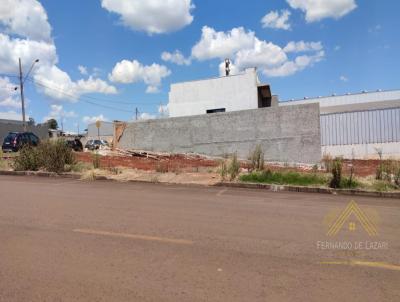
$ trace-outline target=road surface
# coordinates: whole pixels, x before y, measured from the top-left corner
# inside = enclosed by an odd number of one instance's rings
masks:
[[[247,189],[190,187],[169,185],[101,182],[84,182],[79,180],[0,176],[0,301],[253,301],[400,301],[400,200],[368,198],[313,194],[276,193]],[[326,236],[330,223],[344,210],[352,198],[378,229],[378,236],[370,236],[354,214],[351,218],[347,229],[347,221],[334,237]],[[334,242],[363,242],[366,246],[331,248]]]

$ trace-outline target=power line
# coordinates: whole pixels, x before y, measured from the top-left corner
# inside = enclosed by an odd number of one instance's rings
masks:
[[[95,101],[104,102],[114,103],[132,106],[132,105],[139,104],[143,105],[152,104],[158,104],[155,102],[132,102],[116,100],[109,100],[95,97],[91,96],[80,96],[79,99],[85,98],[88,99]],[[48,84],[36,79],[31,78],[27,78],[32,82],[50,89],[55,90],[72,98],[76,98],[76,96],[74,96],[57,87],[53,86],[54,87],[49,86]]]
[[[82,99],[82,96],[81,96],[77,99],[81,99],[81,101],[85,102],[92,105],[109,109],[118,111],[127,112],[132,112],[132,110],[128,110],[126,109],[109,106],[95,103],[89,100]],[[71,98],[76,99],[76,96],[75,96],[64,91],[60,89],[57,89],[41,83],[38,81],[34,81],[34,83],[45,88],[47,88],[58,92],[67,96]]]
[[[3,77],[20,78],[19,77],[18,75],[7,74],[4,74],[0,73],[0,76]]]
[[[39,80],[37,80],[31,77],[28,77],[25,79],[39,86],[56,91],[70,98],[74,99],[78,99],[82,101],[91,105],[100,107],[112,110],[123,112],[127,112],[131,113],[135,112],[136,115],[140,112],[136,109],[132,110],[101,104],[95,103],[95,101],[101,102],[118,103],[116,104],[131,105],[129,106],[142,104],[144,105],[155,104],[159,104],[154,102],[154,103],[150,102],[142,103],[134,102],[118,101],[102,99],[90,96],[80,96],[78,97],[72,94],[67,92],[64,90],[54,86],[49,85]],[[13,77],[18,78],[18,75],[0,74],[2,76]],[[156,112],[156,110],[152,111],[147,112]]]

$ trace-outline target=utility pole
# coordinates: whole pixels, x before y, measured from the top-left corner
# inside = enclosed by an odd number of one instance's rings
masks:
[[[19,58],[19,72],[20,88],[21,102],[22,110],[22,114],[23,128],[25,132],[27,129],[26,125],[25,108],[24,96],[23,85],[23,78],[22,69],[21,58]]]
[[[135,109],[135,119],[138,120],[138,114],[139,112],[137,106]]]
[[[24,92],[24,83],[26,79],[27,79],[35,64],[39,62],[39,59],[36,59],[32,64],[28,72],[24,78],[23,79],[23,74],[22,67],[21,58],[19,58],[19,76],[20,86],[19,84],[21,98],[22,114],[23,128],[25,132],[27,130],[26,123],[25,109]],[[15,90],[19,89],[16,86]]]

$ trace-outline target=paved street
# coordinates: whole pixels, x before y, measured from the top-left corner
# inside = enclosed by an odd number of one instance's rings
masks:
[[[79,180],[0,176],[0,301],[249,301],[400,301],[400,200],[313,194],[275,193],[253,190],[211,187],[207,188],[138,183],[84,182]],[[348,228],[346,223],[336,236],[328,237],[329,222],[343,211],[351,199],[373,219],[379,236],[370,237],[354,215],[350,217],[352,228]],[[365,242],[359,249],[327,248],[329,242]]]

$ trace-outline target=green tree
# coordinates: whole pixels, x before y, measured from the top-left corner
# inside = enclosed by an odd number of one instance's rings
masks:
[[[35,120],[31,117],[29,117],[28,125],[30,126],[34,126],[35,124]]]
[[[47,123],[49,128],[52,129],[57,130],[58,128],[58,124],[56,120],[54,119],[50,119],[45,123]]]

